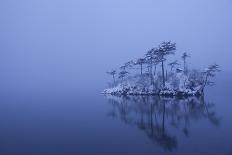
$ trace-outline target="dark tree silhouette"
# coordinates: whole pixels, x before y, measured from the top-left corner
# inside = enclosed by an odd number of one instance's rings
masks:
[[[184,74],[187,74],[187,69],[186,60],[189,56],[190,57],[190,55],[188,55],[185,51],[181,57],[183,60],[184,70]]]
[[[162,75],[163,83],[163,87],[165,87],[165,76],[164,69],[165,71],[164,64],[165,60],[166,62],[166,56],[173,54],[175,54],[176,46],[176,44],[169,41],[170,42],[164,42],[166,41],[162,42],[158,48],[159,49],[155,51],[155,53],[158,58],[159,61],[160,59],[162,70]]]
[[[115,80],[116,70],[113,70],[108,72],[106,73],[110,75],[113,77],[114,87],[116,83]]]
[[[156,69],[156,65],[160,62],[159,57],[157,57],[156,52],[157,54],[157,50],[156,48],[152,48],[152,49],[148,51],[145,55],[145,58],[148,65],[150,78],[151,80],[151,85],[155,84],[154,83],[153,76],[153,65],[154,67],[154,64]]]
[[[139,65],[140,67],[140,73],[142,76],[143,72],[143,66],[146,62],[146,59],[144,58],[139,58],[139,60],[138,58],[134,64],[135,65]]]
[[[183,132],[185,136],[190,136],[191,127],[198,121],[203,120],[207,120],[211,123],[216,126],[220,125],[220,118],[214,110],[214,104],[210,104],[204,101],[204,97],[200,98],[193,97],[191,98],[181,98],[183,99],[175,98],[169,98],[154,96],[108,96],[109,102],[113,107],[113,116],[118,116],[117,118],[127,125],[138,127],[139,130],[144,132],[151,141],[158,145],[165,150],[171,152],[178,147],[178,135],[180,134],[170,132],[173,128],[182,133]]]
[[[210,81],[209,77],[210,78],[215,77],[217,71],[218,72],[220,71],[219,66],[220,65],[214,64],[210,65],[205,69],[205,71],[203,73],[204,78],[203,81],[202,89],[201,90],[204,95],[204,90],[207,85],[214,85],[214,82]]]
[[[124,65],[119,68],[119,69],[125,71],[127,67],[128,66]]]
[[[119,76],[117,77],[123,81],[125,77],[128,73],[127,71],[123,70],[120,72],[119,71]]]
[[[126,69],[131,69],[133,67],[134,63],[132,60],[130,61],[129,61],[124,64],[125,67],[124,71]]]

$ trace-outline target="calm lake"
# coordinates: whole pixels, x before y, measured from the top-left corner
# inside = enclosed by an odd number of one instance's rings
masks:
[[[93,91],[89,93],[45,93],[5,94],[1,96],[0,101],[0,155],[91,155],[95,154],[104,155],[151,155],[155,154],[182,155],[232,155],[232,108],[230,87],[232,89],[229,76],[218,80],[216,86],[209,88],[204,98],[188,98],[184,99],[141,96],[127,97],[104,96],[98,91]]]

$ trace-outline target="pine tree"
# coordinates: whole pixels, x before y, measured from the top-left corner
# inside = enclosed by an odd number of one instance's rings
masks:
[[[123,81],[125,77],[128,73],[127,71],[123,70],[120,72],[119,73],[119,77],[117,77]]]
[[[135,65],[139,65],[140,67],[140,73],[142,76],[143,72],[143,66],[146,62],[146,59],[144,58],[139,58],[139,60],[138,58],[134,64]]]
[[[202,89],[201,90],[204,95],[204,90],[207,85],[214,85],[214,82],[210,81],[209,77],[210,78],[215,77],[217,71],[218,72],[220,71],[219,66],[220,65],[214,64],[210,65],[205,69],[205,71],[203,73],[204,78],[203,81]]]
[[[151,80],[151,85],[152,85],[154,84],[153,77],[154,79],[153,74],[153,66],[154,64],[156,69],[156,65],[160,62],[156,54],[157,50],[156,48],[152,48],[152,49],[148,51],[145,55],[146,62],[148,65],[150,78]]]
[[[165,87],[165,74],[164,69],[165,71],[164,63],[166,60],[166,58],[168,55],[175,54],[176,46],[176,44],[175,43],[167,42],[164,41],[164,43],[163,41],[155,52],[155,54],[158,58],[158,59],[161,63],[162,71],[163,87]]]
[[[115,80],[116,70],[113,70],[108,72],[106,73],[110,75],[113,77],[114,87],[116,83]]]

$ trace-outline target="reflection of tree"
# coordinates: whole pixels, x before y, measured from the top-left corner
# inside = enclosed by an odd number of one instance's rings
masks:
[[[119,97],[109,95],[111,96],[107,96],[109,103],[113,105],[113,109],[109,116],[117,117],[125,123],[130,125],[137,126],[140,130],[144,131],[151,141],[160,145],[165,150],[171,151],[177,147],[177,138],[169,133],[171,128],[175,128],[181,130],[185,136],[189,136],[190,130],[191,121],[195,120],[206,119],[210,122],[215,125],[219,125],[219,119],[216,114],[212,109],[214,105],[205,102],[203,97],[201,98],[197,98],[193,97],[184,99],[172,98],[164,98],[156,96],[125,96]]]

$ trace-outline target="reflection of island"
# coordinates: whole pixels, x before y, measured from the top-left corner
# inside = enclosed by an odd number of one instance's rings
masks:
[[[162,98],[158,96],[125,96],[119,97],[110,95],[106,97],[108,98],[108,102],[113,105],[113,109],[108,116],[117,117],[127,124],[131,125],[136,126],[141,130],[145,132],[151,141],[160,145],[165,150],[171,151],[177,147],[177,138],[170,133],[171,129],[174,128],[179,129],[183,132],[185,136],[188,136],[190,131],[190,122],[194,120],[206,119],[213,124],[217,126],[219,123],[219,119],[216,114],[212,109],[214,105],[205,102],[203,97],[201,98],[197,98],[195,97],[183,99],[171,98]]]

